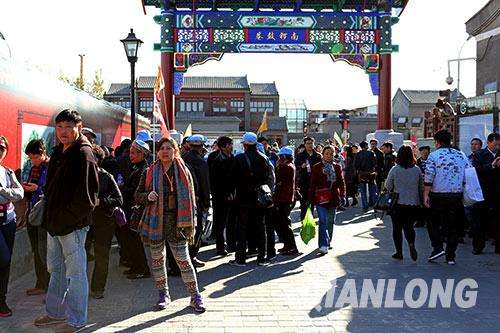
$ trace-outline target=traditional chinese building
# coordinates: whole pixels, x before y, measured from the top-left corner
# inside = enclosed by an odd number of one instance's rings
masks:
[[[246,76],[236,77],[195,77],[185,76],[181,92],[175,98],[176,123],[179,130],[183,131],[190,123],[194,132],[211,133],[230,133],[248,131],[257,131],[263,120],[264,114],[267,112],[268,130],[262,134],[281,143],[287,142],[287,132],[286,119],[279,116],[279,94],[275,83],[249,83]],[[153,107],[153,90],[156,77],[138,77],[136,85],[138,113],[151,119]],[[130,88],[128,84],[112,83],[104,98],[109,101],[130,107]]]

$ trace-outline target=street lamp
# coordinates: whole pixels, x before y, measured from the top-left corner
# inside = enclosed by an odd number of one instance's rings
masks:
[[[131,136],[132,140],[135,140],[136,128],[135,99],[135,64],[138,58],[137,56],[139,47],[143,42],[137,38],[132,28],[130,32],[126,38],[121,40],[122,44],[123,43],[126,55],[131,67],[131,122]]]

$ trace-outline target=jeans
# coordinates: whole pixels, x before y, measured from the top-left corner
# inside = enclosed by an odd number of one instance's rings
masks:
[[[395,247],[397,253],[402,253],[403,231],[406,239],[409,245],[414,245],[415,241],[415,233],[414,229],[413,224],[416,218],[417,214],[418,207],[414,206],[396,205],[394,210],[391,216],[393,227],[393,239]]]
[[[32,226],[28,224],[27,226],[27,230],[30,241],[31,247],[33,254],[35,270],[36,277],[36,281],[35,288],[47,290],[48,285],[50,276],[47,270],[47,234],[46,230],[39,226]]]
[[[330,246],[333,234],[333,230],[335,222],[336,214],[336,208],[326,208],[322,206],[318,205],[316,208],[318,214],[319,220],[319,234],[318,241],[319,247],[328,247]]]
[[[455,253],[458,243],[458,239],[461,227],[461,223],[460,219],[464,216],[463,210],[464,210],[461,197],[434,195],[431,192],[430,196],[431,214],[431,220],[428,226],[429,233],[434,251],[443,251],[443,243],[446,239],[446,260],[455,260]]]
[[[50,276],[50,280],[46,298],[46,312],[51,318],[62,319],[67,317],[69,326],[80,327],[85,325],[87,321],[88,293],[87,266],[87,260],[85,248],[85,243],[86,237],[89,227],[85,227],[63,236],[52,236],[49,234],[47,240],[47,265]]]
[[[360,183],[359,186],[359,190],[361,194],[362,206],[363,209],[368,209],[368,207],[372,206],[376,203],[377,199],[377,187],[375,183]],[[369,200],[367,200],[367,188],[368,186],[368,190]]]
[[[0,225],[0,304],[5,301],[8,286],[10,270],[12,253],[14,244],[16,228],[16,219],[14,218],[10,222],[4,225]]]

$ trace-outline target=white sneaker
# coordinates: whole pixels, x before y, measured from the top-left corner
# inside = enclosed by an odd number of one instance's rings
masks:
[[[323,254],[327,254],[328,252],[328,248],[327,246],[323,246],[319,248],[319,252]]]

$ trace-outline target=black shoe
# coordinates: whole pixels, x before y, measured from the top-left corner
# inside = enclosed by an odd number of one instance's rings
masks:
[[[218,251],[216,252],[217,256],[224,257],[228,255],[229,253],[228,251],[224,250],[220,251]]]
[[[239,263],[235,260],[232,260],[227,263],[230,265],[240,267],[245,267],[246,265],[246,263]]]
[[[436,250],[432,252],[428,259],[429,262],[432,262],[437,259],[445,255],[445,251],[443,250]]]
[[[475,255],[480,255],[482,254],[482,250],[474,249],[473,248],[472,254]]]
[[[257,263],[258,266],[262,266],[265,267],[269,265],[269,261],[265,260],[258,260]]]
[[[410,245],[409,247],[410,251],[410,256],[413,261],[417,261],[418,255],[417,251],[416,250],[414,245]]]
[[[128,269],[124,271],[123,272],[124,275],[128,275],[133,274],[136,272],[131,268]]]
[[[459,237],[458,239],[458,243],[461,244],[465,244],[465,241],[463,237]]]
[[[12,316],[12,312],[10,308],[9,308],[5,302],[6,301],[0,301],[0,317],[8,317]]]
[[[403,255],[401,253],[397,252],[393,254],[392,257],[393,259],[402,260],[403,260]]]
[[[447,261],[448,265],[455,265],[456,263],[457,262],[453,259],[448,259]]]
[[[357,206],[358,202],[358,201],[354,196],[353,201],[351,205],[352,206]]]
[[[205,266],[205,263],[196,258],[192,258],[191,261],[194,267],[196,268],[200,268]]]
[[[268,254],[267,261],[269,262],[275,260],[277,256],[276,255],[276,254],[269,256]]]
[[[248,250],[246,255],[248,259],[249,258],[257,256],[258,252],[257,250]]]

